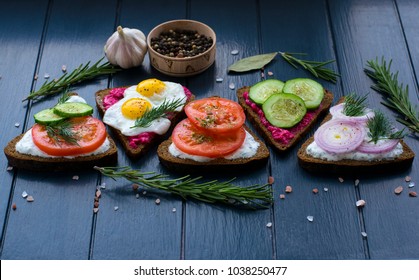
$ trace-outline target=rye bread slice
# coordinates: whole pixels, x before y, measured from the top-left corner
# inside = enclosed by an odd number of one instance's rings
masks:
[[[239,103],[243,108],[248,120],[251,122],[255,129],[264,139],[269,145],[275,148],[280,152],[284,152],[297,143],[303,136],[309,132],[312,127],[317,121],[319,118],[327,113],[333,101],[333,94],[329,91],[325,89],[324,97],[320,105],[320,109],[313,119],[309,122],[305,128],[294,134],[296,136],[287,143],[281,143],[275,140],[272,136],[271,132],[261,123],[260,118],[257,113],[254,112],[250,106],[246,104],[243,94],[250,91],[250,87],[248,86],[241,88],[237,90],[237,97]]]
[[[306,153],[306,149],[314,140],[314,136],[311,136],[301,147],[297,153],[299,165],[303,168],[310,172],[319,173],[350,174],[378,173],[388,173],[408,169],[412,164],[415,154],[407,144],[402,139],[400,142],[403,147],[403,153],[395,159],[389,160],[384,160],[364,161],[352,160],[328,161],[312,157]],[[332,118],[330,112],[325,118],[321,124],[322,124],[328,121]],[[338,102],[339,103],[343,102],[345,98],[341,98]]]
[[[46,158],[37,156],[22,154],[15,150],[16,144],[25,134],[21,134],[10,141],[4,149],[4,152],[8,160],[10,166],[20,169],[24,169],[34,171],[45,171],[52,172],[65,171],[86,170],[91,169],[95,166],[111,166],[117,164],[117,149],[115,144],[111,137],[107,136],[110,143],[110,148],[105,153],[96,155],[85,156],[81,156],[73,158],[68,158],[62,157],[58,158]]]
[[[255,156],[251,158],[243,158],[231,160],[221,158],[206,162],[199,162],[189,159],[183,159],[172,156],[168,150],[172,142],[171,138],[161,143],[158,147],[157,153],[160,161],[164,166],[173,171],[184,173],[209,172],[220,172],[243,171],[248,170],[262,166],[268,161],[270,153],[264,142],[259,139],[252,131],[245,127],[245,128],[255,139],[259,143],[259,147]]]
[[[113,135],[118,139],[128,157],[134,160],[139,158],[143,155],[147,153],[151,148],[160,143],[167,138],[168,133],[171,133],[173,129],[178,122],[186,117],[186,115],[183,110],[175,114],[171,120],[171,125],[167,133],[163,135],[156,135],[152,142],[144,144],[139,144],[136,148],[130,147],[128,137],[122,134],[119,130],[112,127],[108,126]],[[95,97],[97,107],[100,114],[103,118],[105,112],[105,108],[103,103],[104,97],[110,93],[111,89],[104,89],[96,92]],[[188,101],[188,103],[193,100],[194,100],[195,96],[193,94]]]

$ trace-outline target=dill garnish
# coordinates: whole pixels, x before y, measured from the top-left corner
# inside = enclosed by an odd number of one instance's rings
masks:
[[[63,142],[68,143],[74,145],[78,145],[79,136],[73,131],[73,122],[67,119],[55,124],[46,125],[47,135],[52,139],[53,139],[56,144],[60,146]]]
[[[366,105],[365,103],[367,96],[367,94],[361,97],[356,95],[355,93],[352,93],[345,97],[345,101],[343,111],[344,115],[349,116],[361,116],[365,114]]]
[[[368,119],[367,126],[369,130],[368,135],[371,139],[370,142],[377,143],[378,140],[387,139],[402,139],[404,136],[404,130],[399,131],[395,131],[394,128],[389,121],[384,115],[381,111],[375,111],[374,117]]]

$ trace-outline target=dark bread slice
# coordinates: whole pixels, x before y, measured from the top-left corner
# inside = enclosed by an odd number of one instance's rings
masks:
[[[171,125],[167,133],[163,135],[156,135],[152,142],[145,144],[139,144],[136,148],[132,148],[129,144],[128,137],[122,134],[119,130],[112,127],[108,126],[111,131],[119,141],[122,145],[128,157],[132,159],[137,159],[148,152],[153,146],[157,145],[167,138],[165,135],[168,133],[170,133],[178,122],[186,117],[186,116],[183,110],[175,115],[171,120]],[[96,92],[95,97],[97,107],[100,114],[103,118],[105,112],[105,108],[103,104],[103,100],[105,96],[109,94],[111,89],[103,89],[105,90],[100,90]],[[193,101],[195,97],[193,94],[187,102]]]
[[[208,172],[213,171],[220,172],[240,171],[248,169],[256,168],[266,163],[268,160],[270,153],[264,142],[257,138],[255,134],[246,127],[245,128],[255,139],[260,144],[255,156],[251,158],[245,158],[230,160],[222,158],[217,159],[207,162],[199,162],[188,159],[183,159],[172,156],[169,152],[168,149],[172,142],[171,138],[161,143],[158,148],[157,152],[160,162],[169,169],[174,171],[183,173],[200,172],[204,171]]]
[[[111,137],[107,136],[110,143],[110,148],[105,153],[96,155],[83,156],[72,158],[47,158],[23,154],[16,151],[16,144],[25,134],[21,134],[10,141],[4,149],[4,152],[8,160],[10,166],[20,169],[24,169],[34,171],[47,171],[51,172],[66,171],[83,170],[92,169],[95,165],[100,166],[106,166],[115,165],[117,162],[117,149],[115,144]]]
[[[400,142],[403,147],[403,153],[398,158],[391,160],[360,161],[354,160],[328,161],[312,157],[306,153],[306,149],[314,140],[314,136],[311,136],[301,147],[297,153],[299,165],[303,168],[311,172],[320,173],[349,174],[358,175],[356,174],[375,173],[386,173],[408,169],[412,164],[415,154],[403,140]],[[328,121],[332,118],[331,114],[328,114],[323,121],[322,124]],[[345,98],[341,98],[338,102],[339,103],[343,102]]]
[[[287,150],[299,141],[312,127],[321,116],[326,114],[331,105],[333,101],[333,94],[329,91],[325,90],[323,101],[321,103],[319,111],[316,115],[308,124],[305,128],[297,133],[294,133],[295,137],[286,144],[278,142],[273,138],[271,132],[262,124],[258,115],[253,111],[251,107],[247,105],[243,96],[244,92],[249,92],[250,87],[246,86],[248,87],[243,87],[237,90],[238,103],[242,106],[248,119],[252,124],[256,130],[265,140],[268,144],[275,148],[280,152],[283,152]]]

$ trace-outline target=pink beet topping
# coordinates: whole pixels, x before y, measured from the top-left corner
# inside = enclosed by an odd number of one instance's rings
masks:
[[[157,135],[153,132],[143,132],[138,135],[134,136],[129,136],[127,137],[129,142],[130,147],[134,149],[138,147],[138,145],[150,143],[154,138]],[[115,88],[110,91],[110,93],[104,98],[103,102],[105,109],[105,110],[120,100],[124,97],[125,88]],[[192,94],[186,87],[183,87],[186,97],[187,97],[187,101],[191,98]],[[172,116],[168,116],[170,120]]]
[[[313,119],[316,114],[320,109],[321,105],[314,111],[308,111],[302,120],[298,124],[293,127],[289,129],[284,129],[272,126],[266,118],[261,108],[249,99],[249,95],[247,91],[243,95],[245,102],[260,118],[261,123],[270,131],[274,140],[280,143],[284,144],[288,144],[290,140],[294,138],[296,134],[305,128]]]

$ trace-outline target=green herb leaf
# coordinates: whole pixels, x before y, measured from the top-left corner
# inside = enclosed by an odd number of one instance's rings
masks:
[[[279,52],[276,52],[272,53],[251,56],[240,60],[228,67],[228,71],[241,72],[245,72],[253,70],[261,69],[266,65],[270,63],[276,56]]]
[[[367,120],[367,126],[369,130],[368,135],[374,143],[381,139],[402,139],[404,136],[404,130],[396,131],[389,121],[384,115],[381,111],[375,111],[375,116]]]
[[[237,186],[232,183],[234,179],[222,182],[216,180],[205,182],[199,182],[203,177],[192,178],[188,175],[180,178],[172,179],[168,179],[166,175],[160,174],[153,172],[144,172],[126,167],[93,167],[105,176],[115,179],[118,178],[124,178],[145,188],[153,190],[158,190],[177,195],[185,199],[191,198],[208,203],[221,203],[234,206],[244,206],[252,209],[259,208],[268,208],[273,201],[272,192],[268,184],[264,185],[256,185],[244,187]]]
[[[47,135],[54,140],[55,144],[59,146],[64,142],[67,143],[74,145],[78,145],[79,136],[73,131],[73,122],[68,119],[67,119],[55,124],[46,125],[46,127]]]
[[[166,117],[171,113],[175,112],[177,108],[181,106],[185,103],[185,98],[180,98],[182,99],[177,99],[171,102],[170,102],[165,99],[161,105],[157,107],[153,107],[151,110],[147,110],[142,117],[138,118],[135,122],[134,126],[130,128],[141,127],[149,127],[153,121],[157,119],[162,117]]]
[[[364,69],[365,73],[376,83],[370,87],[381,93],[385,94],[387,98],[387,102],[382,102],[382,104],[398,112],[403,117],[396,120],[409,128],[413,133],[419,133],[419,111],[417,105],[413,106],[409,99],[408,86],[403,86],[403,84],[398,82],[398,72],[394,73],[391,72],[391,68],[392,60],[387,64],[386,60],[382,56],[381,63],[377,59],[367,61],[367,68]]]
[[[349,116],[361,116],[365,114],[366,105],[365,103],[367,96],[367,94],[361,97],[356,95],[355,93],[351,93],[345,97],[345,101],[343,111],[344,115]]]

